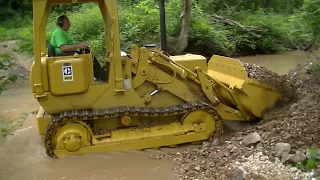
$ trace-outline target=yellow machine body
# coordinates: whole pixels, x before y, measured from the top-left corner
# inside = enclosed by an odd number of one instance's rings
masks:
[[[257,80],[248,78],[247,73],[239,60],[220,56],[212,56],[209,62],[203,56],[190,54],[177,56],[169,56],[160,51],[143,48],[133,45],[129,56],[120,56],[120,49],[119,30],[116,0],[33,0],[34,30],[34,56],[35,60],[31,68],[30,81],[32,92],[40,105],[37,121],[39,134],[45,136],[45,147],[48,155],[52,157],[60,157],[75,154],[84,154],[94,152],[108,152],[169,146],[208,139],[216,132],[221,129],[222,120],[250,121],[260,117],[263,111],[271,107],[281,98],[281,94],[273,87]],[[46,56],[45,27],[51,6],[55,4],[80,2],[95,2],[99,5],[105,24],[106,57],[105,61],[108,65],[108,82],[98,82],[94,80],[93,71],[93,54],[86,54],[69,56],[51,57]]]

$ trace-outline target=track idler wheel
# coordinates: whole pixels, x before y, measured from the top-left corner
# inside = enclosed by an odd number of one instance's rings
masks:
[[[207,131],[208,133],[208,139],[210,139],[213,135],[217,129],[216,129],[219,125],[219,120],[218,116],[215,115],[214,112],[210,112],[203,110],[195,110],[197,111],[193,111],[185,115],[182,120],[182,124],[193,124],[194,127],[195,125],[195,131],[196,133],[199,132]],[[202,141],[197,141],[199,142],[192,142],[192,144],[198,144],[196,143],[202,144]]]
[[[78,151],[82,146],[81,134],[80,136],[78,133],[74,133],[63,137],[64,141],[64,147],[67,151],[72,152]]]
[[[208,131],[212,132],[215,131],[216,125],[216,123],[214,115],[210,113],[203,110],[197,110],[189,113],[184,116],[182,122],[184,124],[186,124],[190,123],[195,125],[196,127],[197,125],[196,131]],[[207,128],[205,129],[202,128]]]
[[[64,154],[63,152],[66,152],[67,154],[79,151],[83,147],[91,146],[91,138],[90,134],[88,130],[83,123],[79,122],[67,122],[67,123],[60,127],[56,132],[54,142],[56,143],[55,150],[60,150],[59,154],[65,155]]]

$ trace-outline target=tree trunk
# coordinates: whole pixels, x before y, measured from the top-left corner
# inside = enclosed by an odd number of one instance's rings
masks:
[[[184,2],[184,7],[181,16],[182,17],[181,24],[181,28],[179,37],[176,40],[176,45],[175,50],[179,53],[183,52],[187,47],[188,45],[188,41],[189,29],[191,18],[191,12],[192,0],[183,0]]]
[[[180,17],[182,18],[181,21],[181,27],[179,36],[177,38],[168,36],[167,39],[169,49],[171,50],[167,53],[177,55],[175,54],[180,54],[185,51],[188,45],[189,28],[191,20],[191,14],[192,0],[182,0],[184,5],[184,7]],[[262,32],[266,32],[268,30],[253,26],[245,26],[238,22],[230,19],[225,18],[216,14],[211,14],[211,17],[212,23],[219,23],[231,26],[233,26],[249,33],[257,38],[261,37],[260,33]],[[242,0],[236,5],[239,6],[242,2]]]

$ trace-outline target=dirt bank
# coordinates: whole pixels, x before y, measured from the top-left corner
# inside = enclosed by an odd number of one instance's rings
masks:
[[[30,68],[34,58],[26,56],[20,53],[16,52],[17,46],[18,41],[14,40],[10,41],[0,42],[0,56],[4,55],[8,55],[10,59],[10,62],[15,64],[9,68],[4,74],[22,74],[24,77],[24,79],[19,79],[14,83],[10,83],[5,91],[1,92],[0,102],[4,102],[6,103],[1,103],[0,108],[0,140],[8,135],[13,133],[13,131],[20,127],[25,119],[29,113],[27,105],[22,104],[18,107],[15,103],[24,103],[27,101],[26,98],[28,94],[32,98],[31,92],[26,92],[19,89],[20,88],[28,87],[27,81],[26,81],[29,77]],[[10,103],[10,99],[20,94],[22,98],[18,100],[14,103]],[[25,93],[22,96],[21,93]],[[12,92],[12,87],[14,89]]]
[[[294,161],[294,163],[305,162],[307,149],[311,146],[320,148],[320,123],[319,119],[320,113],[319,98],[320,80],[320,60],[316,59],[313,61],[299,66],[285,75],[280,76],[270,71],[265,68],[250,64],[243,64],[249,73],[249,76],[272,84],[279,88],[281,92],[285,93],[285,104],[264,114],[263,120],[259,124],[255,125],[244,131],[235,133],[230,137],[218,138],[208,147],[201,149],[185,150],[179,153],[163,154],[159,154],[153,158],[160,159],[173,159],[177,164],[176,171],[181,179],[230,179],[234,178],[243,179],[242,174],[246,174],[246,179],[309,179],[317,174],[304,173],[293,167],[285,166],[283,162]],[[284,149],[286,145],[290,147],[287,151],[279,156],[279,149],[274,148],[282,145]]]
[[[27,78],[28,78],[31,66],[33,61],[33,57],[25,55],[23,55],[15,50],[18,48],[18,41],[16,40],[11,40],[13,41],[8,41],[0,42],[0,56],[5,54],[9,55],[10,58],[12,63],[17,64],[8,70],[9,73],[17,73],[22,74]]]

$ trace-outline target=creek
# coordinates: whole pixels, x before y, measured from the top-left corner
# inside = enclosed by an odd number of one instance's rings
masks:
[[[149,150],[137,151],[119,152],[104,154],[94,154],[78,156],[74,156],[60,159],[53,159],[46,156],[43,144],[43,139],[38,135],[35,115],[29,115],[21,127],[20,126],[13,136],[9,136],[0,142],[0,179],[7,180],[28,180],[75,179],[79,180],[84,179],[124,180],[128,179],[133,180],[160,180],[164,179],[168,180],[175,179],[173,170],[174,166],[173,162],[161,160],[152,160],[148,157],[153,153],[162,152],[176,151],[184,147],[174,148],[162,148],[159,150]],[[28,82],[24,82],[10,85],[9,90],[4,91],[0,97],[0,116],[10,119],[19,117],[21,113],[26,112],[34,111],[38,109],[38,104],[32,96]],[[253,63],[266,67],[280,74],[284,74],[299,64],[306,62],[315,57],[320,56],[320,52],[314,53],[308,53],[300,51],[292,51],[284,53],[271,55],[264,55],[236,57],[243,62]]]

